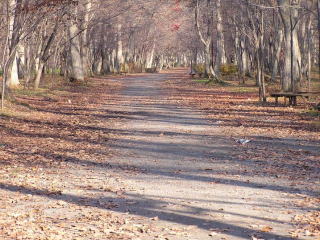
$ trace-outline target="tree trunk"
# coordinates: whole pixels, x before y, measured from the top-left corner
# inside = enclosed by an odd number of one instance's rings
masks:
[[[84,81],[84,73],[82,60],[81,53],[81,49],[79,33],[79,29],[76,22],[71,22],[68,30],[70,42],[70,53],[71,67],[70,80],[75,81]]]
[[[277,37],[275,40],[274,49],[275,47],[273,59],[272,71],[272,75],[271,80],[274,81],[276,80],[276,76],[278,75],[279,69],[279,64],[281,51],[282,47],[283,39],[283,30],[281,29],[280,28],[277,32]]]
[[[217,33],[216,52],[216,56],[215,69],[214,69],[217,75],[219,75],[221,65],[226,63],[225,43],[224,42],[223,24],[221,10],[221,0],[216,0],[216,4],[217,20]]]
[[[196,31],[201,41],[204,46],[204,50],[205,68],[205,77],[213,78],[217,79],[216,73],[215,72],[213,68],[212,45],[212,35],[210,31],[211,28],[212,30],[212,26],[210,17],[208,17],[207,24],[207,30],[206,39],[203,35],[200,28],[199,19],[199,0],[196,1],[195,16],[195,25]],[[207,6],[209,12],[210,9],[210,1],[207,1]]]
[[[38,47],[36,52],[35,63],[35,70],[37,71],[39,67],[40,63],[41,52],[43,44],[44,38],[43,40],[43,35],[42,35],[38,38],[40,38],[37,44],[38,44]]]
[[[153,63],[155,48],[155,40],[152,46],[152,49],[151,50],[147,56],[146,68],[151,68]]]
[[[30,46],[26,45],[26,49],[25,56],[26,54],[25,63],[25,86],[24,86],[25,88],[29,86],[29,81],[30,83],[32,71],[31,70],[32,66],[31,61],[32,56],[31,55],[31,51]]]
[[[111,55],[111,71],[112,73],[116,73],[117,71],[117,53],[116,49],[113,49]]]
[[[159,69],[162,70],[164,65],[164,56],[163,53],[160,57],[159,64]]]
[[[84,71],[85,72],[87,76],[92,75],[92,72],[90,67],[89,54],[90,50],[89,48],[88,33],[87,29],[89,24],[91,14],[92,6],[92,0],[86,0],[84,3],[84,7],[85,11],[83,23],[83,31],[81,35],[82,37],[82,59]]]
[[[319,31],[320,27],[320,0],[317,0],[317,9],[318,15],[317,13],[318,17],[318,50],[319,48],[320,49],[320,30]],[[320,50],[319,51],[318,56],[318,65],[320,65]]]
[[[110,71],[110,64],[111,66],[110,62],[109,55],[106,49],[105,48],[102,52],[101,57],[101,73],[104,74],[108,74]]]
[[[19,79],[24,78],[26,73],[25,72],[26,59],[25,58],[25,45],[20,42],[17,47],[17,59],[18,75]]]
[[[263,47],[262,42],[263,40],[261,36],[259,40],[258,46],[256,49],[256,69],[257,67],[256,76],[256,82],[259,88],[259,98],[260,102],[266,102],[265,79],[264,81],[264,64]]]
[[[285,53],[284,70],[282,82],[282,90],[286,92],[292,91],[296,91],[299,87],[301,72],[301,56],[299,44],[298,31],[297,24],[298,20],[298,10],[297,8],[301,2],[296,0],[295,4],[291,3],[290,4],[290,0],[278,0],[278,4],[281,6],[279,9],[283,24],[284,24],[285,36]]]
[[[117,25],[117,44],[116,67],[117,72],[120,73],[121,69],[122,66],[124,62],[123,59],[123,51],[122,34],[122,24],[119,22]]]
[[[7,87],[10,88],[14,88],[18,86],[19,86],[20,83],[18,75],[18,68],[17,59],[17,55],[15,55],[15,56],[12,63],[11,63],[6,84]]]
[[[35,89],[38,89],[39,88],[40,82],[44,68],[45,63],[41,60],[40,61],[39,66],[37,70],[35,81],[34,86]]]
[[[215,72],[213,68],[213,62],[212,57],[211,44],[205,46],[204,56],[205,60],[205,77],[210,77],[208,78],[214,77],[216,76]]]
[[[308,89],[310,92],[311,88],[311,78],[312,62],[312,40],[313,32],[311,29],[308,34],[309,34],[308,37],[307,42],[308,40],[307,49],[307,64],[308,66],[306,75],[307,77],[308,85]],[[320,56],[320,51],[319,54]]]
[[[192,59],[193,66],[193,70],[195,70],[196,65],[197,67],[198,61],[198,49],[196,48],[194,48],[193,52],[192,50],[193,56],[192,55],[193,59],[192,57],[193,61]]]
[[[57,21],[50,35],[44,37],[42,43],[40,54],[40,56],[38,56],[40,61],[39,63],[39,67],[37,70],[37,71],[34,88],[36,89],[39,87],[40,83],[40,82],[45,65],[50,56],[49,53],[50,47],[51,47],[54,40],[55,39],[58,27],[58,21]]]
[[[18,75],[17,54],[17,45],[19,44],[19,40],[20,36],[19,29],[21,28],[17,15],[21,6],[21,0],[10,0],[9,3],[9,51],[8,55],[12,55],[14,57],[9,59],[8,66],[8,70],[6,80],[6,86],[9,88],[14,88],[18,86],[20,84]]]
[[[245,36],[241,36],[240,39],[240,70],[243,77],[249,72],[248,65],[248,55],[246,46],[245,41]]]

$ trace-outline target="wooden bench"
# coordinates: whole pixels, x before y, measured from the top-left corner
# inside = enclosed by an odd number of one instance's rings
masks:
[[[151,67],[153,68],[145,68],[145,72],[148,73],[157,73],[158,71],[156,67]]]
[[[189,74],[193,79],[194,77],[197,73],[193,71],[192,70]]]
[[[307,99],[308,100],[310,97],[320,95],[320,92],[295,92],[297,93],[291,92],[278,92],[276,93],[271,93],[270,96],[275,98],[275,103],[278,104],[278,98],[280,97],[284,97],[285,103],[286,105],[286,100],[288,97],[289,101],[289,105],[296,106],[297,104],[297,97],[301,97],[303,100],[305,104]]]
[[[120,75],[124,75],[127,76],[128,72],[126,71],[120,71]]]
[[[196,74],[195,73],[191,73],[193,74],[190,74],[192,78],[194,78]]]

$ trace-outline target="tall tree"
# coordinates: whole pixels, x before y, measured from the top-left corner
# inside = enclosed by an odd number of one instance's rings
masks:
[[[300,0],[277,0],[280,7],[279,9],[283,25],[284,25],[285,39],[285,57],[283,77],[282,84],[282,89],[287,92],[290,91],[296,91],[299,87],[301,76],[301,56],[299,42],[298,33],[298,29],[297,25],[299,20],[299,14]]]
[[[223,21],[222,17],[221,0],[216,0],[216,10],[217,32],[216,49],[216,53],[215,72],[218,74],[220,70],[220,67],[221,65],[226,63],[227,59],[226,60],[225,43],[224,36]]]
[[[81,50],[81,44],[80,39],[81,33],[79,27],[79,23],[77,19],[77,9],[75,6],[73,14],[74,18],[69,22],[68,30],[68,34],[70,46],[70,62],[71,66],[70,79],[73,81],[83,81],[84,79],[84,72],[82,59]]]
[[[213,27],[212,22],[213,22],[211,10],[212,10],[212,4],[210,0],[206,0],[206,20],[205,33],[202,32],[200,24],[200,11],[199,0],[196,0],[195,11],[195,23],[196,31],[204,47],[205,69],[205,75],[208,77],[213,78],[217,78],[217,76],[214,70],[213,65],[212,45],[213,41],[212,36],[212,31]]]

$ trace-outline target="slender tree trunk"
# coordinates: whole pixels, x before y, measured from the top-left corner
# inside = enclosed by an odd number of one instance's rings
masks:
[[[194,70],[198,63],[198,50],[196,47],[193,51],[193,70]]]
[[[18,70],[17,55],[16,53],[12,63],[11,64],[10,69],[8,73],[8,78],[6,84],[8,88],[14,88],[18,86],[19,86],[20,82],[19,79]]]
[[[311,88],[311,78],[312,62],[312,52],[311,54],[312,48],[312,40],[313,32],[311,29],[308,34],[308,40],[307,38],[308,43],[307,44],[307,60],[308,64],[307,73],[308,89],[310,92]],[[319,54],[320,56],[320,51]]]
[[[301,1],[296,1],[296,5],[291,4],[289,0],[278,0],[278,4],[281,6],[279,9],[283,24],[284,24],[285,38],[285,53],[284,70],[282,84],[282,90],[286,92],[292,91],[296,91],[299,87],[301,72],[301,56],[299,44],[298,31],[297,24],[298,20],[298,11],[297,7],[298,7]]]
[[[117,63],[118,65],[117,60],[117,53],[116,49],[113,49],[111,55],[111,68],[113,73],[115,73],[118,71],[117,68],[118,70]]]
[[[318,47],[319,51],[318,56],[318,64],[320,67],[320,29],[319,31],[320,27],[320,0],[317,0],[317,4],[318,20]]]
[[[43,45],[41,47],[41,52],[39,57],[40,61],[39,63],[39,67],[37,70],[37,72],[34,87],[36,89],[39,87],[41,78],[45,67],[45,64],[49,58],[49,51],[56,36],[57,31],[58,27],[58,23],[57,21],[54,27],[54,28],[49,36],[44,37],[43,42],[42,40]]]
[[[37,89],[39,88],[40,82],[44,68],[45,64],[44,62],[40,60],[39,66],[37,70],[35,81],[34,86],[35,84],[34,88]]]
[[[284,35],[283,34],[283,30],[281,29],[280,28],[277,32],[277,36],[275,40],[275,44],[274,46],[275,50],[273,58],[272,73],[272,75],[271,80],[274,81],[276,80],[276,76],[277,76],[279,71],[279,67],[280,57],[283,40]]]
[[[39,67],[40,63],[41,52],[43,44],[43,42],[44,40],[42,35],[41,35],[39,40],[38,43],[38,47],[36,52],[35,63],[35,70],[37,71]]]
[[[240,60],[240,43],[238,27],[236,26],[235,25],[234,41],[234,52],[235,52],[234,56],[235,60],[234,58],[234,64],[238,65],[239,68]],[[234,22],[235,24],[235,19]]]
[[[82,60],[81,53],[81,49],[79,33],[79,29],[76,22],[71,22],[68,30],[70,42],[70,53],[71,67],[70,80],[75,81],[84,81],[84,73]]]
[[[151,68],[153,63],[155,48],[155,40],[152,46],[152,48],[150,52],[147,57],[146,68]]]
[[[260,65],[260,76],[259,91],[260,101],[265,102],[266,102],[266,93],[265,86],[264,67],[265,67],[263,51],[264,47],[264,42],[263,35],[261,35],[260,40],[259,46],[259,50],[258,52],[259,56],[258,56],[260,60],[259,59]],[[263,28],[263,18],[262,20],[262,30]],[[263,30],[262,31],[263,33]]]
[[[110,59],[109,55],[107,51],[107,49],[103,49],[101,55],[101,71],[102,74],[108,74],[110,71]]]
[[[201,31],[199,21],[199,0],[196,1],[195,16],[195,25],[196,31],[201,41],[204,46],[204,50],[205,68],[205,77],[213,78],[217,79],[217,76],[215,72],[213,67],[212,46],[212,35],[210,31],[211,27],[212,28],[211,21],[210,17],[208,17],[207,26],[207,32],[206,37],[205,39]],[[210,9],[210,1],[207,1],[207,7],[209,11]]]
[[[55,47],[54,53],[53,56],[53,64],[54,68],[58,70],[59,69],[60,71],[61,73],[61,68],[60,70],[59,67],[59,63],[58,65],[59,57],[58,59],[59,55],[59,51],[61,48],[60,44],[61,45],[62,38],[60,38]]]
[[[246,46],[245,41],[245,36],[241,36],[240,39],[240,67],[242,75],[243,76],[244,76],[249,72],[248,65],[248,55]]]
[[[216,52],[215,71],[218,76],[219,74],[221,65],[226,63],[227,58],[226,60],[225,45],[224,41],[223,24],[221,10],[221,0],[216,0],[216,5],[217,25],[217,33]]]
[[[212,77],[216,76],[215,72],[213,68],[212,52],[211,47],[211,43],[210,45],[206,45],[205,48],[204,54],[205,60],[205,77]]]
[[[22,78],[24,78],[25,74],[25,46],[21,42],[18,44],[17,51],[17,59],[18,75],[19,79]]]
[[[116,54],[117,63],[116,67],[118,74],[121,70],[121,68],[124,62],[123,55],[123,50],[122,33],[122,24],[119,22],[117,25],[117,56]]]
[[[159,68],[161,71],[163,69],[164,63],[164,56],[163,53],[160,57]]]
[[[9,46],[10,44],[8,56],[9,55],[15,56],[8,62],[8,68],[6,80],[6,86],[9,88],[14,88],[20,85],[18,74],[17,55],[17,45],[19,42],[19,33],[20,25],[18,19],[18,10],[20,6],[21,8],[21,0],[9,0]]]
[[[84,71],[86,76],[92,75],[92,72],[90,67],[89,54],[90,49],[89,48],[88,33],[87,29],[89,24],[91,14],[92,6],[92,0],[86,0],[84,3],[85,12],[84,16],[83,25],[83,31],[81,35],[82,37],[82,59]]]

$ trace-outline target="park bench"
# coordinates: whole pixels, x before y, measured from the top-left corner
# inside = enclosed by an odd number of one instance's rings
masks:
[[[197,73],[196,72],[192,70],[189,74],[193,79],[194,77]]]
[[[129,71],[120,71],[120,75],[124,75],[127,76],[128,72]]]
[[[145,68],[145,72],[148,73],[157,73],[158,71],[156,67],[151,67],[153,68]]]
[[[305,104],[307,99],[308,100],[310,97],[320,95],[320,92],[277,92],[275,93],[270,93],[270,96],[274,98],[275,98],[275,103],[278,104],[278,98],[283,97],[285,101],[285,105],[286,103],[286,99],[289,99],[289,105],[296,106],[297,104],[297,97],[301,97]]]
[[[193,79],[195,77],[196,73],[191,73],[189,74]]]

